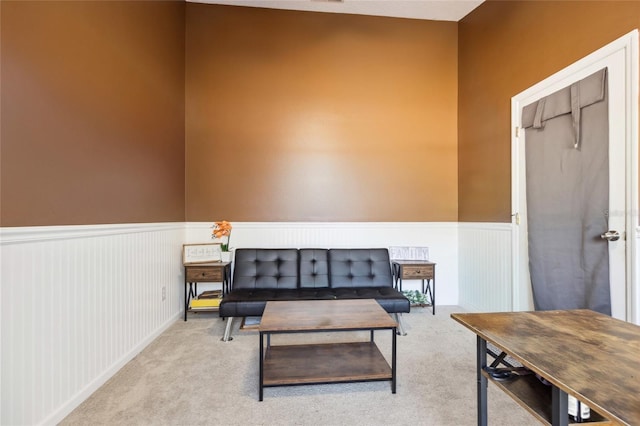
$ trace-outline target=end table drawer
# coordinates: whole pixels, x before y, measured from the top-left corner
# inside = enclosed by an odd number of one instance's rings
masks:
[[[213,268],[209,267],[188,267],[186,273],[186,282],[223,282],[223,267],[217,267]]]
[[[411,265],[407,265],[402,267],[402,279],[429,279],[433,278],[434,274],[434,265],[425,265],[417,266]]]

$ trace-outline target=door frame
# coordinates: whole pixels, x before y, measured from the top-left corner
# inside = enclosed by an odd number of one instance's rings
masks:
[[[624,118],[625,160],[625,225],[626,229],[625,250],[626,259],[625,282],[626,320],[640,325],[640,289],[638,285],[636,248],[638,235],[638,105],[639,99],[638,84],[639,80],[638,65],[638,30],[636,29],[601,48],[589,55],[511,98],[512,148],[512,283],[512,310],[517,311],[533,309],[528,268],[528,259],[522,259],[521,241],[520,214],[520,204],[526,201],[525,183],[521,177],[520,158],[522,154],[518,137],[525,133],[521,126],[521,109],[534,98],[540,98],[561,89],[569,84],[568,81],[585,77],[596,70],[586,71],[598,63],[617,53],[623,53],[625,60],[625,77],[626,92]]]

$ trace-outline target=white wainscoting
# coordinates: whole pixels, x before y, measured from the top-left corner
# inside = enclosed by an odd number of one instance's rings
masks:
[[[436,303],[442,305],[454,305],[458,303],[458,251],[458,224],[446,222],[291,222],[232,222],[233,228],[230,243],[231,248],[355,248],[405,246],[429,246],[430,261],[436,262],[436,278],[437,286]],[[211,242],[211,223],[187,222],[187,240],[191,243]],[[421,281],[404,281],[403,289],[407,290],[418,289]]]
[[[55,424],[61,420],[181,315],[182,309],[183,274],[181,260],[181,249],[185,236],[184,223],[12,228],[1,228],[0,314],[1,322],[1,401],[0,425]]]
[[[171,223],[163,224],[104,225],[0,229],[0,354],[0,424],[55,424],[60,421],[173,322],[181,317],[183,308],[183,270],[181,262],[181,245],[185,243],[210,242],[211,223]],[[437,305],[459,305],[474,311],[507,310],[510,305],[510,224],[409,223],[233,223],[231,247],[362,247],[429,246],[431,260],[436,262]],[[405,282],[405,289],[419,288],[419,281]],[[166,292],[166,300],[162,301],[163,287]]]
[[[512,225],[505,223],[459,223],[459,305],[470,311],[478,312],[512,311]]]

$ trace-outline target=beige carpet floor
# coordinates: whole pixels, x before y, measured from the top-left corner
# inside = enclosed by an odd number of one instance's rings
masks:
[[[258,332],[234,329],[234,341],[221,342],[225,324],[216,314],[204,313],[190,316],[187,322],[179,320],[153,342],[65,419],[61,425],[365,425],[476,425],[475,335],[450,318],[451,312],[462,312],[458,307],[442,306],[433,317],[429,308],[414,308],[411,313],[403,316],[408,335],[398,337],[398,371],[397,394],[390,393],[390,382],[374,382],[265,388],[263,402],[258,402]],[[538,425],[531,415],[490,383],[489,388],[489,425]],[[273,336],[272,344],[303,341],[347,341],[355,339],[367,339],[369,333],[355,332],[319,333]],[[386,331],[376,333],[376,342],[385,356],[390,358],[391,334]]]

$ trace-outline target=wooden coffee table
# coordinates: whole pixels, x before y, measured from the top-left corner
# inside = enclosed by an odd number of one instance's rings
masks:
[[[396,394],[396,337],[397,323],[373,298],[352,300],[269,301],[266,305],[259,328],[260,340],[260,362],[259,401],[263,400],[263,387],[370,381],[391,381],[392,393]],[[287,345],[271,346],[271,334],[290,333],[355,331],[357,330],[370,330],[370,339],[362,342]],[[386,361],[374,341],[374,330],[391,330],[392,338],[392,348],[391,365]]]

